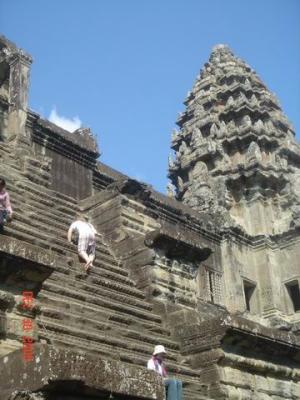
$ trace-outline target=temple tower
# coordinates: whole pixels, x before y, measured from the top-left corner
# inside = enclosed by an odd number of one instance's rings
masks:
[[[175,160],[169,157],[169,177],[175,188],[175,197],[197,210],[221,214],[230,225],[239,225],[250,235],[264,234],[269,235],[281,233],[299,224],[300,184],[300,147],[295,140],[294,130],[282,111],[276,97],[271,93],[253,70],[243,61],[235,56],[226,45],[217,45],[213,50],[208,62],[201,71],[185,101],[186,109],[179,117],[177,123],[181,130],[173,132],[171,146],[175,153]]]

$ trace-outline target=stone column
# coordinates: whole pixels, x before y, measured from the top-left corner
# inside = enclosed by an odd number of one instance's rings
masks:
[[[8,124],[8,141],[14,141],[17,148],[22,148],[22,153],[26,148],[29,151],[31,140],[29,132],[26,129],[27,110],[28,102],[29,79],[30,73],[30,66],[32,62],[31,57],[22,51],[20,50],[11,55],[8,62],[10,67],[9,86],[9,101]]]
[[[261,296],[262,315],[266,318],[271,318],[275,316],[280,314],[283,310],[281,310],[282,306],[282,301],[280,293],[280,279],[281,275],[276,256],[272,250],[267,250],[265,254],[261,254],[258,261],[257,266],[257,273],[260,278]]]

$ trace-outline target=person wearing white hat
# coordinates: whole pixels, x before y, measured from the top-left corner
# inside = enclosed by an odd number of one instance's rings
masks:
[[[152,354],[152,358],[148,360],[147,367],[148,369],[153,370],[162,376],[166,389],[166,396],[167,400],[182,400],[182,382],[174,378],[169,378],[167,372],[164,362],[164,358],[166,354],[165,346],[161,345],[156,345]]]

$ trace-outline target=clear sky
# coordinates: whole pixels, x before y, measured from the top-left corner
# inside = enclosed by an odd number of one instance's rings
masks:
[[[90,127],[99,139],[102,161],[134,178],[150,183],[159,191],[165,191],[170,138],[178,113],[184,109],[182,102],[214,45],[220,43],[227,43],[234,52],[254,68],[270,89],[278,96],[283,109],[299,134],[300,128],[300,0],[81,0],[0,0],[0,29],[3,34],[30,53],[34,59],[31,78],[30,108],[47,118],[69,124],[70,129],[79,124]]]

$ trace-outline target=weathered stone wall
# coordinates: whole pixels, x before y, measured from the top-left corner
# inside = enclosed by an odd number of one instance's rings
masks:
[[[289,321],[299,321],[294,311],[285,284],[290,281],[299,279],[299,270],[297,262],[299,251],[297,233],[293,232],[283,243],[278,242],[278,237],[267,238],[259,237],[253,240],[233,232],[220,236],[211,234],[211,241],[201,232],[196,222],[192,222],[173,225],[170,232],[175,238],[174,245],[189,232],[195,232],[195,240],[211,249],[212,253],[206,260],[198,261],[181,260],[178,254],[174,258],[166,256],[166,249],[155,246],[147,246],[147,235],[151,230],[160,229],[172,221],[176,212],[176,206],[168,208],[168,214],[163,215],[163,210],[155,209],[148,198],[148,207],[145,207],[142,193],[136,198],[108,190],[85,202],[97,226],[114,245],[131,270],[140,287],[147,292],[149,298],[196,309],[199,299],[228,308],[230,312],[247,313],[250,319],[256,317],[262,322],[261,317],[272,318],[276,316]],[[248,305],[246,300],[245,285],[253,288]],[[289,259],[290,269],[285,268],[285,259]],[[266,318],[264,323],[268,326],[269,322]]]
[[[263,241],[255,246],[243,246],[239,243],[232,241],[225,241],[222,245],[222,254],[221,258],[224,274],[224,288],[226,301],[225,304],[231,312],[241,312],[246,310],[246,303],[244,285],[243,283],[253,285],[253,292],[251,296],[250,303],[249,317],[256,315],[271,318],[277,316],[291,322],[299,321],[299,316],[293,308],[286,284],[292,281],[299,281],[299,268],[298,261],[300,254],[300,250],[297,236],[279,244],[276,239],[272,240]],[[287,259],[290,267],[286,268]]]
[[[248,399],[253,398],[257,399],[298,398],[300,374],[299,363],[299,340],[293,350],[284,344],[293,341],[292,336],[284,332],[279,332],[274,329],[265,328],[241,318],[227,316],[206,321],[196,325],[178,327],[177,334],[181,337],[183,354],[188,357],[195,368],[202,366],[201,380],[211,383],[209,394],[211,398]]]
[[[35,346],[36,356],[34,363],[22,363],[22,352],[17,352],[0,359],[0,370],[1,400],[11,400],[16,399],[17,392],[23,393],[22,400],[29,391],[39,392],[38,399],[60,399],[64,400],[72,398],[87,399],[91,397],[100,399],[109,397],[111,393],[118,393],[117,398],[127,397],[132,400],[142,399],[164,400],[164,388],[157,374],[144,368],[137,368],[124,365],[119,362],[92,357],[69,351],[62,351],[46,345]]]
[[[186,242],[186,249],[181,249],[180,240],[189,241],[188,236],[193,237],[194,245],[197,241],[207,243],[199,236],[193,235],[192,231],[183,232],[178,226],[166,225],[166,220],[160,217],[158,212],[145,206],[143,202],[133,196],[126,196],[118,192],[108,190],[93,197],[83,203],[100,231],[105,233],[105,237],[114,247],[117,253],[126,264],[131,272],[131,276],[138,282],[138,286],[143,289],[149,298],[178,305],[195,308],[197,303],[198,286],[197,278],[202,256],[194,257],[188,254],[188,242]],[[166,231],[166,226],[170,227],[165,238],[159,243],[148,238],[149,234],[154,231],[162,232]],[[142,186],[132,180],[129,191],[133,190],[134,185]],[[175,249],[179,250],[172,253],[171,249]],[[208,255],[202,255],[205,259]],[[142,191],[139,195],[143,197]]]
[[[51,166],[50,171],[50,187],[54,190],[77,199],[82,199],[89,196],[93,193],[93,172],[96,167],[96,160],[99,155],[97,145],[94,138],[88,129],[79,129],[72,133],[66,131],[45,120],[41,119],[38,115],[31,113],[28,119],[28,129],[30,130],[33,143],[33,148],[35,156],[48,158]]]

